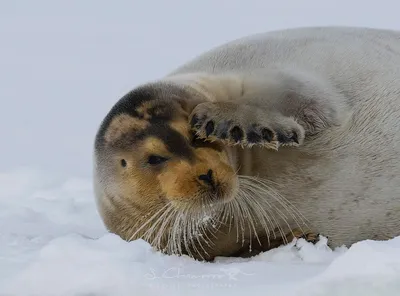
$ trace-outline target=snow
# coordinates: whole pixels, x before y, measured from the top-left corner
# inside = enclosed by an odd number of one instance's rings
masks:
[[[118,1],[114,2],[94,0],[81,1],[77,0],[63,1],[38,0],[34,1],[2,1],[0,7],[0,101],[1,150],[0,169],[0,295],[80,295],[144,295],[231,295],[336,295],[384,295],[400,295],[400,237],[386,242],[362,241],[348,248],[328,249],[324,238],[315,246],[301,240],[249,259],[218,258],[217,263],[200,263],[184,257],[165,256],[153,251],[145,241],[126,242],[105,230],[94,203],[91,181],[93,138],[100,121],[115,101],[137,84],[159,77],[201,52],[228,40],[257,32],[293,27],[320,25],[364,26],[400,29],[399,4],[393,0],[368,1],[272,0],[187,1],[179,0]]]
[[[198,262],[187,257],[167,256],[155,251],[145,242],[140,240],[129,243],[106,231],[96,211],[90,179],[63,179],[45,172],[26,168],[0,173],[0,295],[166,295],[243,295],[247,292],[256,295],[397,295],[400,288],[400,237],[387,241],[365,241],[357,243],[348,249],[343,247],[332,250],[326,246],[327,239],[323,236],[315,246],[301,239],[249,259],[231,258],[219,258],[213,263]]]

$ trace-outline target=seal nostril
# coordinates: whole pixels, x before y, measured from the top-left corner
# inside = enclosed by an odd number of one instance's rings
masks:
[[[213,173],[213,172],[210,168],[207,173],[207,174],[200,175],[198,178],[202,181],[208,184],[209,185],[214,186]]]

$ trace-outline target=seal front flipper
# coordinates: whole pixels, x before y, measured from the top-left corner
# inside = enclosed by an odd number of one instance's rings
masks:
[[[189,117],[190,126],[200,138],[212,141],[220,140],[227,145],[238,145],[250,147],[256,145],[276,149],[283,145],[294,146],[301,145],[306,138],[317,134],[333,126],[340,126],[349,118],[351,113],[345,97],[332,85],[322,78],[306,73],[283,71],[264,71],[258,74],[239,77],[224,75],[213,77],[212,83],[208,82],[208,94],[214,94],[211,101],[200,103],[194,108]],[[214,85],[218,85],[219,89]]]
[[[192,129],[196,134],[200,138],[212,141],[220,140],[227,145],[238,145],[250,147],[256,145],[276,149],[282,145],[288,145],[295,146],[301,144],[304,138],[304,128],[292,118],[283,116],[275,112],[268,112],[260,109],[254,106],[241,104],[230,102],[207,102],[199,104],[195,107],[190,116],[190,124]]]

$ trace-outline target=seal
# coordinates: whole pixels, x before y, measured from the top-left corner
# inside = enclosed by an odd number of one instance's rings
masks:
[[[212,261],[217,256],[251,256],[278,246],[299,237],[316,242],[319,234],[329,237],[330,246],[350,245],[364,239],[384,240],[400,235],[400,82],[400,32],[368,28],[334,27],[315,27],[282,30],[253,35],[234,40],[203,53],[162,78],[137,86],[115,103],[100,125],[95,138],[94,153],[94,190],[99,212],[107,229],[128,241],[144,239],[157,249],[167,254],[187,255],[196,259]]]

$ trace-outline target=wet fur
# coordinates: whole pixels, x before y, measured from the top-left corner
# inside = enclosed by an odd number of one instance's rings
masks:
[[[126,239],[143,238],[170,254],[188,254],[195,258],[211,260],[216,256],[248,256],[284,243],[296,228],[302,234],[308,230],[328,236],[331,246],[348,245],[363,239],[385,239],[400,235],[400,176],[399,147],[400,83],[400,32],[355,28],[308,28],[258,34],[234,41],[205,53],[160,80],[138,87],[116,103],[99,128],[95,145],[95,190],[99,211],[108,229]],[[211,166],[224,184],[229,184],[236,198],[226,203],[204,201],[202,211],[198,201],[199,185],[190,185],[190,180]],[[140,153],[150,149],[179,151],[179,158],[189,160],[169,164],[171,168],[157,174],[139,169]],[[136,165],[126,174],[114,165],[120,158],[127,158]],[[201,148],[191,149],[193,133],[203,140]],[[153,136],[153,146],[143,146],[143,139]],[[160,199],[161,193],[179,198]]]

